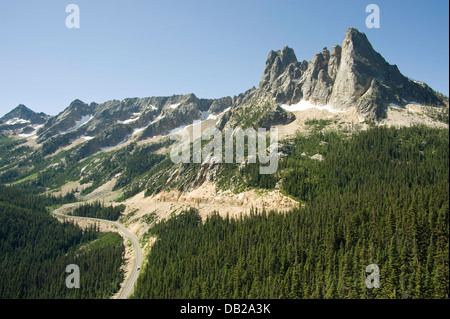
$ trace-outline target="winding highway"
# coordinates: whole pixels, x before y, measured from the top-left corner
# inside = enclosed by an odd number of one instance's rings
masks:
[[[72,205],[63,206],[53,211],[53,214],[58,216],[74,218],[94,221],[105,222],[118,227],[120,233],[124,236],[130,240],[133,246],[134,254],[134,262],[132,270],[130,276],[126,279],[124,284],[121,289],[118,299],[126,299],[130,296],[133,291],[134,286],[137,280],[139,272],[143,259],[143,255],[138,241],[136,237],[127,229],[121,224],[117,222],[102,219],[85,217],[73,216],[69,216],[62,213],[59,211],[70,208],[78,206],[78,204],[70,204]]]

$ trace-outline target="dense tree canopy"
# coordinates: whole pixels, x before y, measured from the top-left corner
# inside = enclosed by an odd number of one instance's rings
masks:
[[[187,211],[178,216],[155,225],[151,232],[158,238],[148,257],[148,263],[139,278],[135,293],[135,298],[449,298],[449,146],[448,131],[421,127],[399,129],[379,127],[348,137],[335,133],[318,133],[307,137],[299,135],[293,142],[290,156],[280,162],[279,176],[282,180],[282,191],[302,201],[304,205],[287,213],[259,212],[237,219],[224,218],[214,214],[203,223],[195,210]],[[371,263],[380,267],[380,288],[368,289],[365,284],[366,268]],[[314,160],[304,155],[322,151],[323,161]],[[247,178],[254,183],[257,179]]]
[[[99,201],[95,201],[97,202],[91,203],[83,204],[78,207],[69,213],[71,215],[76,216],[97,218],[101,219],[105,219],[115,221],[119,219],[122,213],[125,209],[125,205],[112,206],[114,205],[106,206],[102,205]]]
[[[50,204],[50,198],[26,193],[22,190],[10,187],[0,186],[0,299],[20,298],[107,298],[118,290],[123,278],[123,273],[120,269],[123,261],[124,247],[122,237],[116,233],[100,233],[95,225],[83,230],[72,223],[60,222],[49,214],[45,208]],[[64,283],[68,275],[65,271],[68,264],[77,264],[80,269],[80,289],[68,289]]]

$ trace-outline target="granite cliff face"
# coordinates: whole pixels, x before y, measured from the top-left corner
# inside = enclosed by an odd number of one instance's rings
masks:
[[[409,102],[414,102],[427,105],[445,105],[446,101],[425,84],[411,80],[401,74],[396,65],[390,65],[380,54],[375,51],[365,35],[354,28],[347,29],[347,31],[341,46],[337,45],[332,48],[330,52],[326,47],[309,62],[298,62],[292,48],[286,47],[279,51],[271,51],[268,56],[263,76],[258,88],[270,94],[278,103],[291,104],[304,100],[319,106],[328,105],[336,109],[343,110],[355,108],[362,117],[376,121],[382,118],[389,104],[394,104],[402,106]]]

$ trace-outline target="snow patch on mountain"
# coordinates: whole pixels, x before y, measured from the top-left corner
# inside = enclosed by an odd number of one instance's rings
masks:
[[[34,126],[34,131],[28,134],[19,134],[19,137],[24,138],[31,138],[36,139],[37,137],[37,131],[45,125],[44,124],[40,125]]]
[[[87,136],[83,135],[80,137],[84,139],[87,141],[94,139],[96,137],[91,136]]]
[[[335,109],[328,105],[322,106],[315,105],[309,102],[310,101],[300,100],[297,104],[287,105],[283,104],[279,105],[284,109],[290,112],[301,111],[305,111],[312,108],[315,108],[319,110],[326,110],[331,113],[342,113],[346,111],[344,111],[339,110]]]
[[[135,122],[141,118],[142,113],[133,113],[133,116],[132,117],[128,119],[123,121],[121,120],[117,120],[117,123],[120,124],[127,124]]]
[[[206,111],[202,111],[201,114],[200,119],[194,120],[192,124],[182,125],[169,131],[164,137],[169,136],[182,131],[190,127],[194,127],[198,125],[200,125],[204,122],[208,120],[217,120],[217,118],[231,108],[228,108],[228,109],[221,113],[217,115],[211,114],[210,112]]]
[[[86,116],[82,116],[82,118],[76,122],[75,126],[63,132],[58,133],[60,134],[64,134],[79,128],[80,127],[85,125],[90,121],[93,119],[93,115],[84,115]]]
[[[337,110],[328,105],[323,106],[315,105],[308,101],[302,100],[296,104],[289,105],[283,104],[279,105],[287,111],[292,112],[298,112],[305,111],[311,109],[316,109],[321,110],[319,111],[325,110],[331,113],[342,113],[346,111],[343,111]]]
[[[132,136],[133,136],[146,129],[149,125],[139,128],[134,129],[133,134],[132,132]]]
[[[14,118],[9,120],[4,124],[10,125],[21,124],[31,123],[30,122],[29,120],[26,120],[18,118]]]
[[[117,144],[112,146],[109,146],[101,148],[101,152],[102,151],[108,150],[123,144],[133,135],[131,134],[128,135],[121,141]]]

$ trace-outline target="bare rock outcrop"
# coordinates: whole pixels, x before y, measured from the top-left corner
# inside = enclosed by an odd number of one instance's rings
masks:
[[[400,73],[396,65],[391,65],[377,52],[373,48],[365,34],[354,28],[348,28],[341,46],[337,45],[332,48],[331,53],[326,47],[309,62],[298,62],[294,52],[291,48],[285,47],[279,51],[271,51],[268,56],[259,89],[272,96],[277,103],[292,104],[305,100],[317,105],[327,105],[340,110],[355,108],[361,117],[377,121],[385,116],[387,106],[391,103],[402,106],[410,102],[432,105],[442,106],[448,103],[445,98],[435,92],[424,83],[411,80]]]

